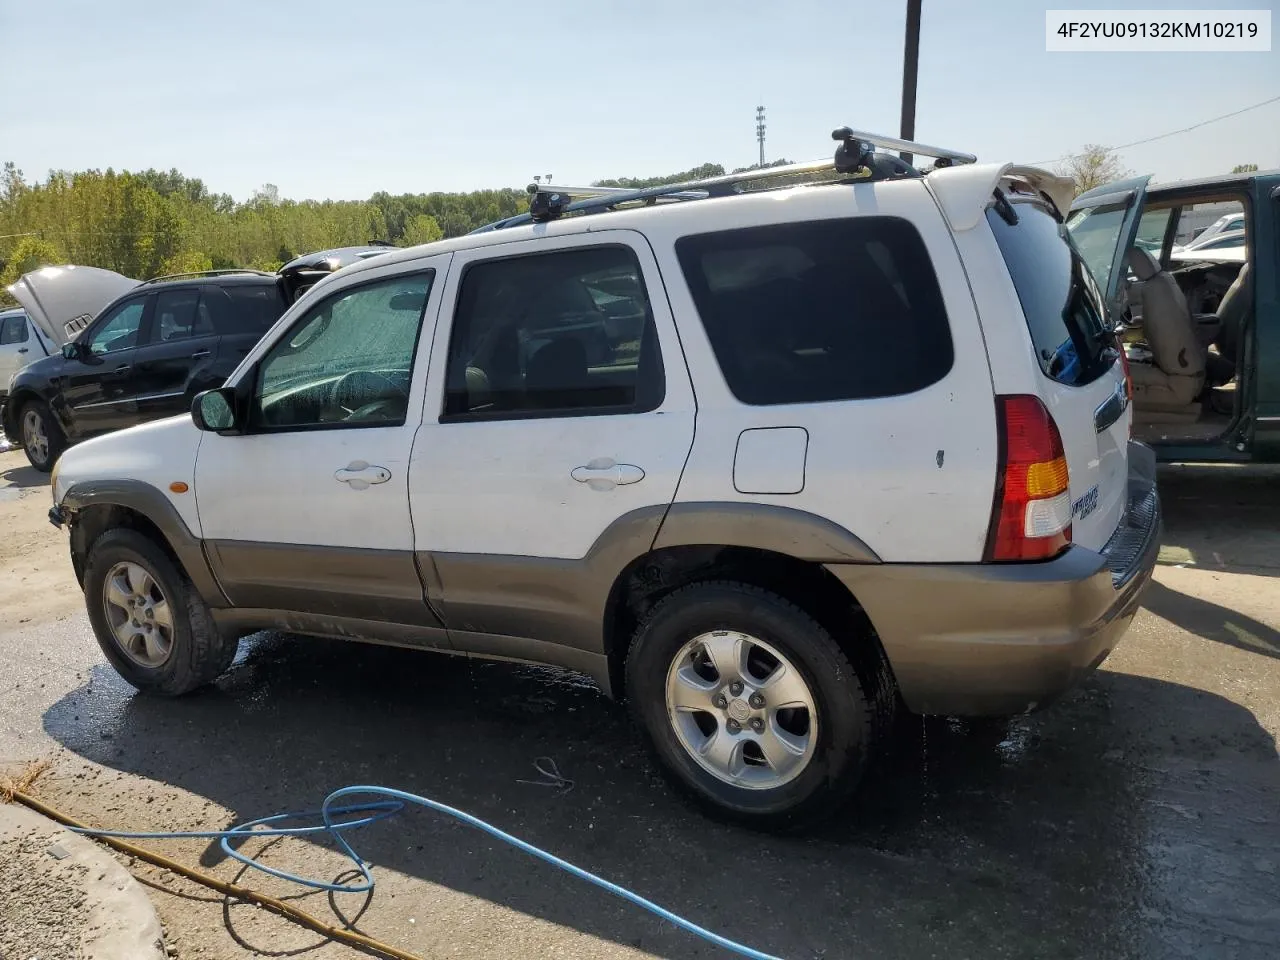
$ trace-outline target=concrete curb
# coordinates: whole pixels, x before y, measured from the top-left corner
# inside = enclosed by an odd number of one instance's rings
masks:
[[[140,884],[103,848],[85,837],[71,833],[55,822],[16,803],[0,805],[0,840],[34,836],[40,844],[53,849],[32,865],[32,873],[76,884],[85,895],[81,909],[84,916],[81,946],[85,960],[165,960],[166,956],[161,925],[153,905]]]

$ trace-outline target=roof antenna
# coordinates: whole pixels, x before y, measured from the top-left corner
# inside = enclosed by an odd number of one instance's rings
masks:
[[[874,148],[871,143],[858,139],[849,127],[842,127],[832,131],[832,139],[840,142],[840,146],[835,150],[834,165],[837,172],[843,174],[864,175],[870,173],[871,158]]]

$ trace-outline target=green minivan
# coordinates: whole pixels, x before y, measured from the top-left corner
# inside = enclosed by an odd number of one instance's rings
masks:
[[[1126,351],[1131,376],[1134,438],[1152,445],[1161,460],[1177,462],[1280,462],[1280,169],[1158,184],[1146,176],[1112,182],[1079,195],[1072,204],[1066,226],[1105,296]]]

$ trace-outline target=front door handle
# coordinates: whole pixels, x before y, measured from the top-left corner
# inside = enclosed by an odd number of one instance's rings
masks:
[[[115,374],[120,375],[127,373],[131,370],[131,365],[127,364],[120,364],[114,371]]]
[[[191,359],[197,359],[207,357],[211,355],[211,351],[206,349],[202,350],[198,350],[191,355]]]
[[[364,461],[353,461],[347,467],[337,470],[334,475],[335,479],[340,482],[347,483],[351,489],[358,490],[367,489],[370,485],[383,483],[391,479],[391,473],[386,467],[371,465]]]
[[[21,354],[25,354],[28,353],[28,348],[24,347],[17,349],[17,353]]]
[[[575,481],[586,483],[592,490],[603,491],[612,489],[616,486],[634,484],[643,479],[645,474],[642,468],[631,464],[620,464],[609,458],[597,458],[585,465],[576,467],[571,472],[571,476]]]

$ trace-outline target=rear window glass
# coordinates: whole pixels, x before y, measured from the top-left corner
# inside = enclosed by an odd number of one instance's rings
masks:
[[[1017,221],[1011,225],[995,207],[987,209],[987,217],[1013,281],[1042,372],[1057,381],[1073,385],[1089,383],[1110,366],[1109,350],[1114,344],[1114,337],[1108,331],[1102,297],[1091,273],[1066,228],[1039,202],[1013,202],[1010,206]]]
[[[910,223],[900,218],[875,216],[765,226],[684,237],[676,243],[677,255],[718,362],[731,391],[743,404],[762,405],[850,400],[907,394],[925,388],[946,376],[953,364],[953,347],[941,292],[922,238]]]

